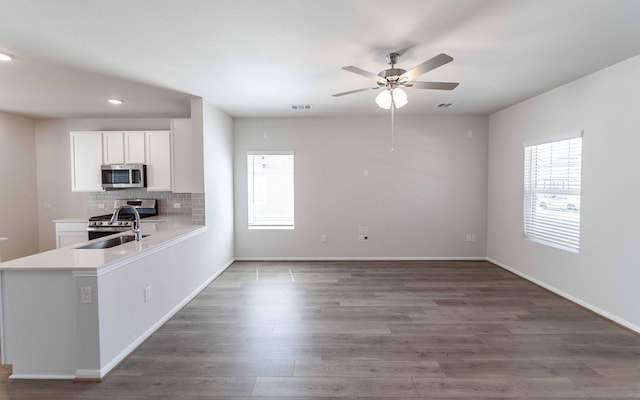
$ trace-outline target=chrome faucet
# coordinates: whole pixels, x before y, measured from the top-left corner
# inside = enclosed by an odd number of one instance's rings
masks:
[[[111,218],[110,223],[113,224],[117,221],[120,210],[124,208],[128,208],[132,209],[135,215],[135,220],[133,221],[132,230],[134,234],[136,242],[142,239],[140,216],[136,208],[131,206],[127,204],[124,204],[116,209]]]

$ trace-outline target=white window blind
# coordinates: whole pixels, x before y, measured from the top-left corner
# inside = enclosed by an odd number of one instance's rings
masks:
[[[524,147],[524,234],[526,238],[545,244],[575,252],[579,252],[580,242],[580,210],[582,137],[568,139]]]
[[[280,153],[247,153],[248,186],[248,227],[256,229],[293,229],[294,225],[294,156],[292,152]]]

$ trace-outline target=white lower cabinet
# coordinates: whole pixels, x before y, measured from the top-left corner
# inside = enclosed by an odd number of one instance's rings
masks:
[[[56,248],[64,247],[85,242],[88,241],[87,225],[88,221],[55,221],[56,237]]]

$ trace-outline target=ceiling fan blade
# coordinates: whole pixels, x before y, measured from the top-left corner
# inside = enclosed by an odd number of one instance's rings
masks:
[[[371,90],[379,89],[381,87],[379,86],[377,87],[365,88],[339,93],[331,95],[334,97],[337,97],[346,95],[350,94],[364,91]]]
[[[344,70],[361,75],[362,76],[378,81],[383,82],[385,82],[385,79],[373,73],[354,66],[348,66],[341,68]]]
[[[399,79],[407,78],[411,80],[423,74],[441,66],[452,61],[454,59],[447,54],[441,53],[410,70],[401,75]]]
[[[411,87],[419,89],[424,89],[445,90],[453,90],[460,84],[456,82],[424,82],[410,81],[403,85],[404,86]]]

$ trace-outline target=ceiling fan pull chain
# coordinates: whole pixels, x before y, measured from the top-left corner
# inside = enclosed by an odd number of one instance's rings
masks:
[[[394,148],[395,128],[394,118],[395,112],[395,101],[393,97],[393,92],[391,92],[391,99],[392,97],[391,106],[391,152],[394,152],[395,148]]]

